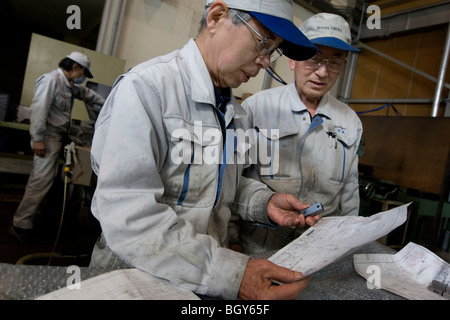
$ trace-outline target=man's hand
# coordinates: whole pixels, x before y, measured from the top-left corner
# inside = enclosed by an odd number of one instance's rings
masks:
[[[290,194],[275,193],[271,198],[268,203],[267,208],[267,212],[270,219],[274,222],[281,226],[288,227],[292,227],[294,226],[301,229],[306,225],[310,226],[314,225],[316,221],[320,218],[319,215],[313,217],[309,216],[305,219],[305,217],[299,213],[300,211],[309,207],[311,205],[303,203],[294,196]]]
[[[37,156],[42,157],[45,155],[45,145],[43,141],[39,141],[37,142],[33,142],[33,151]]]
[[[310,281],[310,277],[304,278],[302,274],[276,265],[268,260],[260,259],[251,259],[248,263],[243,278],[239,292],[239,298],[249,300],[293,300],[306,288]],[[277,281],[284,284],[278,285],[273,283],[272,280]]]

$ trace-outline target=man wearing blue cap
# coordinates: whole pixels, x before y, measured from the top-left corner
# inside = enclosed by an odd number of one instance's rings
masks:
[[[263,165],[259,163],[247,170],[245,174],[259,179],[276,192],[291,193],[303,202],[311,204],[322,203],[324,211],[320,216],[340,215],[359,215],[358,157],[357,153],[362,133],[362,124],[356,113],[348,106],[336,99],[328,93],[345,67],[349,51],[356,52],[360,50],[351,45],[351,37],[349,25],[341,16],[325,13],[319,13],[308,19],[299,29],[318,47],[318,53],[313,57],[304,61],[289,60],[290,67],[294,72],[294,81],[286,86],[262,91],[252,96],[242,103],[248,114],[242,121],[243,128],[278,128],[280,133],[275,137],[265,137],[261,130],[258,139],[271,145],[276,140],[280,143],[279,162],[275,159],[277,172],[262,173]],[[282,226],[272,230],[243,221],[240,227],[240,236],[244,254],[279,249],[297,237],[299,232]]]
[[[70,126],[71,115],[74,99],[80,99],[91,105],[103,106],[104,98],[94,91],[80,85],[85,81],[86,77],[93,78],[90,69],[90,60],[85,54],[75,51],[60,61],[59,68],[41,76],[36,80],[33,100],[30,106],[30,127],[31,147],[34,153],[33,164],[23,198],[13,217],[12,225],[9,229],[9,233],[23,243],[30,243],[36,241],[37,233],[34,227],[35,218],[40,205],[52,185],[62,145],[62,140],[66,136]]]
[[[91,266],[110,268],[131,266],[202,295],[232,299],[282,299],[295,298],[308,284],[309,279],[303,279],[301,274],[275,265],[266,260],[249,260],[248,256],[228,249],[228,224],[231,214],[230,206],[237,194],[246,195],[239,207],[244,218],[262,222],[301,227],[314,224],[314,219],[300,216],[298,211],[307,206],[291,195],[274,193],[261,183],[241,176],[243,166],[236,161],[241,146],[234,144],[235,119],[242,117],[245,113],[230,91],[257,75],[260,70],[268,67],[271,60],[283,54],[293,58],[308,58],[314,55],[317,49],[292,23],[292,2],[283,0],[208,0],[198,36],[181,49],[138,65],[118,80],[98,118],[92,149],[92,167],[99,177],[91,211],[101,223],[102,234],[93,251]],[[211,148],[218,151],[220,162],[207,162],[205,156]],[[270,279],[276,279],[285,285],[274,285]]]

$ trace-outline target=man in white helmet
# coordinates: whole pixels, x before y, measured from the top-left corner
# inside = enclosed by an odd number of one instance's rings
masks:
[[[301,274],[275,265],[267,260],[249,260],[248,256],[228,249],[228,224],[231,214],[230,205],[234,202],[236,194],[242,195],[238,211],[247,219],[262,222],[301,227],[314,224],[314,219],[300,216],[298,211],[307,206],[292,196],[274,193],[262,183],[241,177],[242,165],[235,161],[241,146],[233,145],[234,120],[245,114],[230,90],[255,77],[261,69],[267,68],[271,60],[282,54],[299,59],[312,57],[317,50],[292,22],[292,1],[280,0],[207,0],[198,38],[191,40],[181,49],[138,65],[117,81],[98,118],[92,149],[92,166],[99,178],[92,205],[92,211],[102,226],[102,235],[92,253],[91,266],[108,268],[123,267],[134,267],[202,295],[227,299],[282,299],[295,298],[308,284],[309,279],[303,279]],[[204,157],[209,149],[215,146],[224,161],[208,162]],[[285,285],[274,285],[271,279],[277,279]],[[218,133],[215,140],[208,135]]]
[[[318,47],[317,55],[304,61],[289,60],[289,64],[294,73],[294,81],[286,86],[262,91],[245,100],[243,106],[247,112],[247,116],[241,120],[243,128],[278,128],[280,133],[275,137],[266,137],[261,130],[257,141],[265,141],[269,149],[275,139],[280,147],[278,159],[272,159],[271,164],[278,171],[262,170],[266,165],[259,163],[246,170],[245,175],[251,176],[265,183],[274,191],[293,194],[302,201],[310,204],[321,203],[324,209],[321,217],[335,215],[359,215],[358,156],[357,152],[362,134],[362,124],[356,113],[348,106],[334,98],[329,93],[346,65],[348,53],[360,51],[351,44],[351,35],[349,25],[342,16],[326,13],[319,13],[308,19],[299,29]],[[252,254],[281,248],[298,236],[300,231],[282,227],[270,228],[243,221],[240,225],[240,244],[244,253]]]
[[[30,243],[35,242],[38,236],[34,224],[37,212],[42,201],[52,186],[55,172],[62,145],[62,140],[69,130],[71,115],[74,99],[80,99],[91,105],[102,106],[105,101],[103,97],[94,91],[81,85],[85,81],[86,77],[93,78],[90,69],[90,60],[86,55],[80,52],[73,52],[59,62],[59,68],[41,76],[36,80],[34,97],[30,106],[30,127],[31,147],[34,155],[32,168],[23,198],[13,217],[12,225],[9,229],[9,233],[23,243]]]

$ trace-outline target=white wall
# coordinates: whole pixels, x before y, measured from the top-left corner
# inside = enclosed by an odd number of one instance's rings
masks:
[[[116,55],[126,61],[126,71],[137,64],[147,60],[183,47],[190,38],[194,38],[198,34],[199,23],[204,10],[205,0],[128,0],[125,13]],[[262,90],[265,72],[261,71],[258,77],[232,91],[234,95],[240,96],[244,93],[255,93]],[[276,63],[275,70],[288,83],[292,81],[293,75],[288,66],[288,59],[283,57]],[[313,13],[294,3],[294,22],[298,27]],[[272,87],[281,85],[273,79]]]

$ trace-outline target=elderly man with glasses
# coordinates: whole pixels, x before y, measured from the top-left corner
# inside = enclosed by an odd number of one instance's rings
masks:
[[[246,114],[230,91],[257,75],[260,70],[268,67],[271,59],[282,54],[295,59],[308,59],[318,50],[292,23],[292,2],[283,0],[208,0],[198,36],[181,49],[138,65],[117,81],[98,118],[92,149],[92,167],[99,177],[91,211],[101,224],[102,234],[93,251],[91,266],[109,268],[134,267],[201,295],[231,299],[282,299],[295,298],[307,285],[310,280],[297,273],[261,259],[249,260],[248,256],[228,249],[228,224],[231,214],[231,205],[237,202],[244,218],[261,222],[301,227],[314,224],[314,218],[305,218],[298,212],[308,206],[291,195],[274,193],[262,183],[241,176],[243,166],[235,160],[244,147],[235,142],[235,120]],[[206,156],[211,147],[218,152],[220,161],[207,161]],[[235,201],[236,194],[241,195],[240,202]],[[285,284],[276,286],[272,279]]]
[[[304,61],[289,60],[290,69],[294,71],[294,81],[288,85],[259,92],[242,103],[248,114],[245,118],[239,120],[244,128],[275,128],[279,130],[279,135],[269,137],[264,130],[259,130],[258,137],[259,144],[265,142],[269,151],[276,144],[279,148],[269,165],[259,162],[245,170],[245,174],[263,182],[276,192],[293,194],[302,201],[310,204],[321,203],[324,209],[320,216],[340,215],[359,215],[358,157],[357,153],[362,133],[362,124],[356,113],[348,106],[334,98],[329,92],[346,66],[348,51],[360,51],[351,45],[351,35],[348,23],[341,16],[325,13],[320,13],[309,18],[299,29],[318,47],[317,55]],[[240,244],[244,253],[251,254],[278,249],[290,242],[301,232],[280,226],[269,228],[241,220],[240,227]],[[271,170],[263,170],[265,166],[271,166]]]

